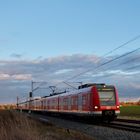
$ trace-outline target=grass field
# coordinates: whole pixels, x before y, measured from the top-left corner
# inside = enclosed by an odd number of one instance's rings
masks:
[[[121,106],[120,108],[121,114],[120,112],[120,116],[126,116],[134,118],[140,118],[140,106]]]
[[[88,136],[76,131],[71,130],[69,131],[65,129],[57,127],[51,124],[44,124],[42,123],[29,118],[24,114],[22,114],[18,112],[4,111],[0,111],[0,140],[93,140],[93,138],[91,138]]]

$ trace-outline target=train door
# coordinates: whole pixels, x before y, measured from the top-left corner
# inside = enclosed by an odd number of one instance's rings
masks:
[[[43,110],[43,100],[41,100],[41,103],[40,110]]]
[[[81,113],[82,109],[82,94],[80,92],[78,95],[78,111],[80,111]]]
[[[71,111],[76,112],[77,112],[78,108],[78,95],[74,95],[72,96],[71,97]]]
[[[68,110],[71,110],[71,96],[69,94],[68,99]]]

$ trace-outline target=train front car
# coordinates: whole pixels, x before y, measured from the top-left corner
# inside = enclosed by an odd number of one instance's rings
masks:
[[[119,103],[118,95],[117,91],[115,87],[111,85],[100,84],[97,84],[93,85],[91,94],[92,98],[91,100],[93,107],[93,111],[95,115],[97,115],[101,116],[104,121],[108,121],[108,122],[113,120],[117,117],[120,112]]]

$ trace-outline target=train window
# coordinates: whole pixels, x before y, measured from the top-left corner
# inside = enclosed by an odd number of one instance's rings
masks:
[[[59,109],[61,110],[63,105],[62,102],[62,97],[60,97],[59,100]]]
[[[61,98],[59,98],[59,106],[61,106],[62,105]]]
[[[86,105],[86,96],[82,96],[82,104],[85,105]]]
[[[78,101],[77,103],[77,97],[72,97],[71,99],[72,105],[77,105]]]
[[[63,106],[65,106],[65,99],[63,99]]]
[[[68,105],[68,98],[64,98],[63,101],[63,102],[65,106]]]
[[[77,99],[76,97],[75,99],[75,105],[77,105],[78,104]]]
[[[71,105],[74,105],[74,100],[75,99],[71,98]]]
[[[68,106],[71,106],[71,99],[69,95],[68,100]]]
[[[46,100],[44,100],[44,104],[43,102],[44,108],[46,105]]]
[[[55,103],[55,99],[53,99],[52,104],[54,107]]]
[[[98,91],[100,100],[100,104],[104,106],[108,106],[115,105],[115,92],[113,91]]]
[[[58,99],[56,97],[54,100],[54,108],[57,108],[58,103]]]
[[[48,99],[47,105],[49,106],[50,105],[50,101]]]

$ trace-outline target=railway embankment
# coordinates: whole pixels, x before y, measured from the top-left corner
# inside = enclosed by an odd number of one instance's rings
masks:
[[[126,130],[119,128],[121,129],[112,128],[108,126],[104,126],[99,124],[86,123],[65,119],[58,117],[54,117],[45,115],[39,115],[22,113],[14,111],[0,111],[0,140],[52,140],[102,140],[139,140],[140,136],[140,133],[133,132],[129,131],[124,131]],[[40,121],[37,121],[39,117]]]
[[[2,110],[4,111],[0,111],[0,140],[96,140],[92,138],[91,137],[84,134],[83,133],[72,130],[70,133],[68,129],[58,127],[54,125],[51,123],[43,123],[30,118],[25,115],[25,114],[14,111],[8,111]]]

